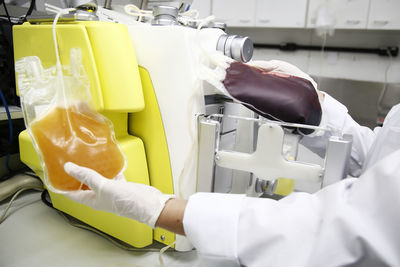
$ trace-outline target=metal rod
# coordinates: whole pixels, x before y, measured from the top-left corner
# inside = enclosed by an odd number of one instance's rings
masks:
[[[220,118],[227,117],[233,119],[243,120],[248,121],[253,121],[259,123],[268,123],[277,124],[283,126],[297,128],[311,129],[316,130],[320,130],[325,132],[327,131],[332,132],[332,134],[337,136],[341,136],[340,132],[338,129],[334,129],[329,127],[328,128],[324,127],[294,123],[290,123],[278,121],[275,121],[264,118],[253,118],[233,115],[215,114],[211,114],[206,117],[211,119],[214,118]]]
[[[148,0],[142,0],[141,3],[140,9],[143,10],[145,10],[147,8],[148,4]]]
[[[301,45],[294,43],[283,43],[279,44],[254,44],[254,48],[261,48],[278,49],[284,51],[308,50],[315,51],[320,51],[322,50],[327,51],[344,52],[357,53],[361,53],[376,54],[380,56],[388,56],[397,57],[399,50],[398,46],[388,46],[376,48],[370,48],[348,47],[323,46],[305,45]]]
[[[111,10],[111,1],[113,0],[105,0],[104,7],[105,8]]]

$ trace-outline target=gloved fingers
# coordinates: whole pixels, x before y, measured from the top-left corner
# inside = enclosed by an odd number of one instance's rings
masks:
[[[95,192],[92,190],[80,190],[78,191],[65,192],[64,195],[68,197],[70,199],[76,202],[87,205],[93,208],[96,202],[96,192]]]
[[[310,81],[316,90],[317,88],[317,83],[306,73],[296,66],[290,63],[284,61],[278,60],[272,60],[268,61],[270,62],[269,64],[277,66],[271,71],[278,73],[280,73],[300,77]]]
[[[100,189],[107,178],[105,178],[101,175],[95,171],[91,169],[77,165],[71,162],[68,162],[64,164],[64,169],[66,173],[70,175],[89,187],[90,188],[95,191],[97,191]]]
[[[277,69],[279,66],[279,64],[277,64],[277,60],[264,61],[260,60],[253,60],[255,61],[251,61],[247,63],[245,63],[251,66],[261,68],[268,72]]]
[[[113,180],[117,181],[121,181],[126,182],[126,180],[124,175],[122,172],[118,174]]]

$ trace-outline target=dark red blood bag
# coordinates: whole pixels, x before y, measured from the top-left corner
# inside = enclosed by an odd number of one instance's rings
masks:
[[[226,90],[233,98],[258,114],[266,118],[291,123],[296,123],[317,126],[320,124],[322,113],[321,107],[316,89],[309,80],[299,77],[280,73],[276,73],[257,67],[250,66],[239,62],[231,62],[228,68],[226,68],[226,75],[222,82]],[[314,130],[300,129],[303,134],[310,134]]]

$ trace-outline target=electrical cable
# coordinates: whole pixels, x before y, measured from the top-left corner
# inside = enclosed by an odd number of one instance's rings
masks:
[[[9,126],[9,146],[11,146],[13,141],[13,128],[12,124],[11,115],[7,104],[5,98],[1,89],[0,90],[0,97],[5,109],[7,115]],[[6,167],[10,173],[12,170],[9,165],[10,149],[10,147],[9,147],[7,152],[6,159]]]
[[[31,177],[33,177],[39,179],[41,178],[37,175],[37,174],[32,171],[27,171],[22,173]]]
[[[21,22],[26,22],[28,15],[29,17],[32,13],[34,8],[35,8],[36,0],[31,0],[31,1],[30,5],[26,14],[23,18],[23,21]]]
[[[327,39],[327,32],[323,32],[322,37],[322,43],[320,53],[320,57],[319,68],[320,66],[319,73],[317,79],[317,84],[320,90],[322,88],[322,84],[321,77],[323,75],[324,59],[325,50]]]
[[[388,82],[388,72],[392,65],[393,57],[389,50],[388,49],[387,53],[389,57],[389,63],[386,68],[384,75],[384,82],[383,87],[379,96],[377,105],[377,109],[380,114],[384,114],[385,113],[385,109],[390,109],[390,107],[384,106],[383,103],[382,103],[387,92]],[[387,113],[387,110],[386,111]]]
[[[4,211],[1,217],[0,218],[0,224],[5,221],[6,217],[7,219],[6,215],[8,211],[12,204],[19,195],[23,192],[27,190],[31,190],[31,189],[39,191],[42,191],[43,189],[42,187],[38,187],[30,186],[21,189],[14,194],[9,203],[7,207]]]
[[[47,200],[47,196],[49,196],[47,189],[46,189],[42,191],[41,195],[41,199],[44,204],[53,209],[58,210],[54,208],[51,202]]]
[[[31,171],[28,167],[25,166],[20,169],[16,170],[13,170],[13,171],[6,174],[1,177],[0,178],[0,182],[8,179],[18,174],[23,174],[40,179],[41,178],[34,173],[32,172]]]
[[[82,229],[90,231],[99,235],[111,242],[111,243],[117,247],[128,251],[145,252],[158,252],[161,250],[154,248],[145,248],[143,249],[131,247],[131,246],[123,244],[121,241],[117,240],[110,236],[92,227],[79,222],[75,222],[64,213],[60,211],[57,212],[72,226]]]
[[[31,2],[26,14],[18,17],[12,16],[9,15],[8,10],[6,7],[5,2],[4,0],[1,0],[0,5],[3,4],[6,14],[7,15],[0,15],[0,18],[6,18],[9,22],[12,27],[15,24],[22,24],[22,23],[27,21],[27,17],[31,15],[34,9],[36,4],[36,0],[31,0]]]
[[[166,246],[159,251],[158,259],[159,259],[160,266],[164,266],[164,262],[162,256],[163,253],[165,252],[174,245],[176,244],[176,239],[174,242],[167,246]]]
[[[20,24],[20,22],[23,18],[23,16],[17,17],[11,16],[10,19],[13,24],[12,25],[16,24]],[[0,18],[1,20],[6,19],[8,20],[8,17],[5,15],[0,15]]]
[[[78,219],[73,220],[72,217],[57,209],[56,209],[48,199],[49,195],[48,190],[45,189],[41,194],[41,198],[44,204],[53,209],[57,211],[66,221],[66,222],[72,226],[82,229],[90,231],[97,234],[101,236],[112,243],[114,245],[119,248],[129,251],[144,252],[160,252],[160,250],[155,248],[135,248],[102,232],[97,229],[77,220]]]
[[[8,10],[5,3],[5,0],[2,0],[2,3],[5,10],[6,15],[10,24],[10,26],[13,26],[13,23],[11,22],[11,18],[8,12]]]

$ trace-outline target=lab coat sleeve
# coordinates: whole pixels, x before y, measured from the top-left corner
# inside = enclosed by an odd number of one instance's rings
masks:
[[[210,193],[196,193],[190,197],[186,207],[183,221],[184,229],[186,235],[197,250],[203,262],[203,266],[211,267],[216,266],[240,266],[238,261],[237,248],[238,241],[237,238],[239,218],[241,208],[246,195]]]
[[[323,116],[321,126],[337,130],[345,134],[349,134],[353,136],[353,140],[352,149],[349,167],[349,173],[353,176],[359,176],[361,173],[363,165],[367,156],[368,152],[371,147],[380,128],[379,126],[372,131],[370,128],[359,125],[348,113],[348,109],[342,104],[325,92],[325,97],[322,104]],[[315,153],[322,157],[324,157],[328,140],[332,136],[333,132],[326,132],[321,136],[304,136],[301,141],[301,144],[308,148]]]
[[[239,195],[227,195],[207,193],[198,193],[190,197],[184,218],[184,228],[187,236],[207,263],[203,266],[283,266],[287,267],[339,266],[400,266],[400,232],[398,228],[400,224],[400,176],[400,149],[379,161],[357,178],[350,178],[329,186],[314,194],[302,193],[294,193],[279,201],[268,199],[250,198]],[[219,259],[215,265],[210,264],[213,260]],[[224,257],[228,260],[222,265]]]

